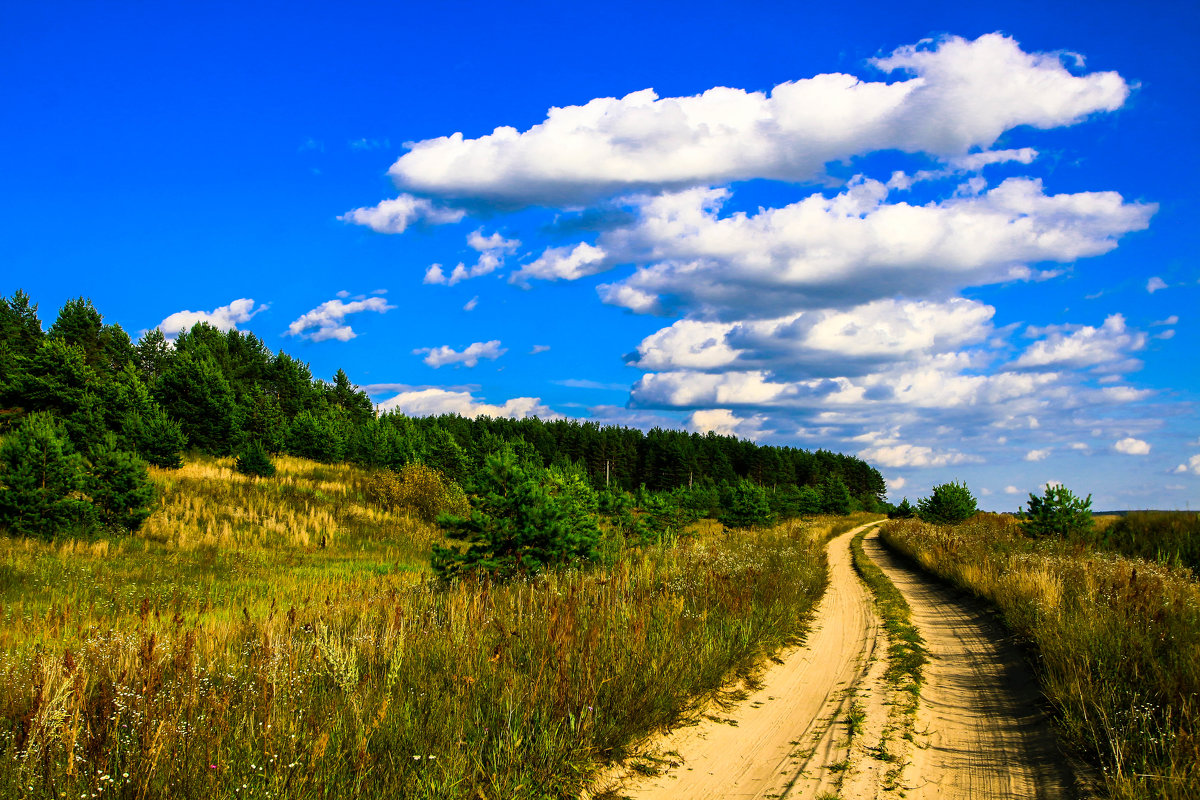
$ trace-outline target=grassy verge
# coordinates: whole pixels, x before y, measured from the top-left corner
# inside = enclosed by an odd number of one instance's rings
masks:
[[[889,737],[895,734],[908,741],[912,740],[923,677],[923,669],[930,656],[919,631],[911,622],[911,609],[904,597],[878,566],[868,558],[863,548],[863,542],[867,531],[862,531],[851,539],[852,560],[856,571],[872,593],[889,640],[887,666],[883,676],[892,686],[895,692],[888,730],[878,748],[879,757],[895,761],[894,755],[889,755],[887,744]],[[894,788],[904,764],[896,763],[885,775],[885,788]]]
[[[437,588],[424,566],[438,530],[365,502],[356,469],[281,458],[276,479],[250,479],[234,474],[226,461],[205,461],[155,478],[163,489],[159,510],[138,539],[50,544],[0,538],[0,797],[107,797],[305,798],[316,797],[540,798],[575,795],[599,762],[620,756],[648,732],[695,712],[706,697],[800,632],[827,579],[821,542],[829,523],[793,524],[769,532],[731,535],[704,524],[673,548],[615,549],[611,566],[500,586],[476,584]]]
[[[938,527],[912,521],[888,523],[883,530],[884,541],[935,574],[973,592],[999,609],[1007,625],[1032,645],[1045,693],[1056,708],[1059,725],[1068,742],[1101,766],[1109,795],[1118,798],[1192,798],[1200,784],[1200,586],[1188,570],[1104,553],[1092,553],[1058,542],[1029,540],[1009,517],[979,515],[963,525]]]

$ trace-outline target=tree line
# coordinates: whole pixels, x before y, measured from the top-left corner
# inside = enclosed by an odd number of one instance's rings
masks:
[[[55,519],[102,520],[134,529],[145,500],[145,464],[177,469],[189,451],[219,456],[246,455],[247,449],[394,471],[414,462],[431,467],[458,484],[469,486],[491,456],[511,452],[519,462],[543,468],[568,467],[596,490],[650,496],[688,493],[694,505],[715,508],[739,486],[774,515],[880,509],[886,488],[880,472],[858,458],[828,451],[763,445],[729,436],[658,429],[648,431],[575,420],[512,419],[450,415],[416,418],[397,413],[377,413],[370,399],[340,368],[329,382],[314,377],[308,365],[282,351],[274,353],[252,332],[223,331],[201,321],[171,341],[155,328],[134,341],[119,325],[107,323],[89,299],[79,297],[65,303],[48,329],[43,329],[36,304],[22,290],[0,299],[0,432],[5,435],[0,467],[0,523],[19,533],[33,530],[2,507],[20,505],[29,518],[33,494],[16,492],[15,485],[38,484],[32,450],[54,451],[63,467]]]

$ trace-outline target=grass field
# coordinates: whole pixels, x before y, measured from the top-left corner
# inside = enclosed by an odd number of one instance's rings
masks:
[[[604,565],[506,585],[436,585],[426,566],[438,529],[363,500],[366,472],[282,457],[272,480],[235,475],[228,460],[200,459],[178,471],[153,473],[161,490],[158,508],[137,538],[47,543],[0,537],[0,796],[17,798],[320,797],[541,798],[575,795],[601,762],[618,757],[653,729],[683,720],[733,676],[753,670],[765,654],[799,633],[826,580],[822,542],[834,521],[793,524],[767,532],[733,535],[706,521],[672,547],[630,548],[609,540]]]
[[[1063,737],[1084,757],[1100,766],[1109,796],[1116,798],[1194,798],[1200,782],[1200,587],[1189,569],[1091,550],[1074,543],[1026,538],[1013,518],[981,513],[960,526],[934,526],[915,521],[890,522],[881,531],[885,542],[913,559],[926,569],[982,597],[999,609],[1006,623],[1032,647],[1045,694],[1053,704]]]

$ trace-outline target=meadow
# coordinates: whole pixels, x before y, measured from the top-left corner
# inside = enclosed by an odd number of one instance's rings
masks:
[[[1087,548],[1080,542],[1027,538],[1013,517],[980,513],[967,522],[948,527],[911,520],[889,522],[882,530],[882,540],[926,569],[990,602],[999,610],[1005,623],[1027,644],[1063,738],[1080,758],[1098,765],[1107,797],[1193,799],[1200,784],[1200,585],[1189,568]]]
[[[709,519],[669,542],[635,548],[609,532],[600,564],[503,584],[477,582],[440,586],[428,569],[430,548],[443,537],[436,526],[369,501],[368,471],[281,456],[275,478],[250,478],[233,472],[231,459],[197,457],[178,471],[151,470],[159,490],[155,512],[136,536],[50,542],[0,537],[0,796],[18,798],[319,797],[541,798],[575,796],[600,766],[627,753],[654,730],[685,723],[735,678],[751,676],[767,654],[802,634],[807,616],[825,587],[824,539],[841,520],[828,518],[733,535]]]

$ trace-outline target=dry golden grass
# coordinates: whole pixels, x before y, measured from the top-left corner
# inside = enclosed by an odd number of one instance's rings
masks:
[[[824,585],[823,537],[830,523],[736,536],[707,523],[673,547],[631,548],[609,542],[607,565],[507,585],[463,584],[441,589],[426,568],[430,545],[441,538],[435,527],[375,506],[362,496],[367,472],[281,457],[276,479],[237,476],[227,460],[205,460],[155,477],[163,489],[159,509],[139,538],[53,543],[0,539],[0,797],[354,797],[503,798],[559,796],[576,792],[599,761],[615,756],[656,727],[679,722],[702,699],[799,631]]]

